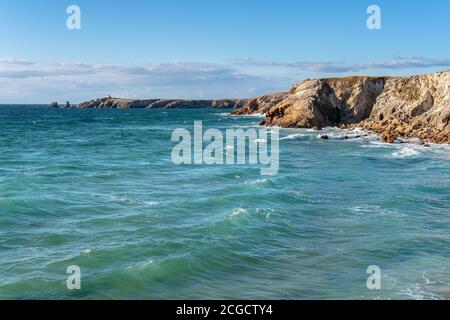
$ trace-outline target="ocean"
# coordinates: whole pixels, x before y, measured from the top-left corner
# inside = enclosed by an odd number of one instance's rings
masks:
[[[433,145],[429,147],[405,144],[388,145],[380,142],[372,135],[360,138],[358,133],[328,128],[320,132],[304,129],[280,129],[280,153],[279,172],[272,176],[262,176],[257,165],[175,165],[171,159],[172,148],[171,133],[177,128],[192,129],[195,119],[212,128],[257,128],[260,117],[235,117],[222,110],[152,110],[148,109],[104,110],[51,109],[41,106],[0,106],[0,299],[450,299],[450,147]],[[80,270],[80,290],[69,290],[67,267],[76,265]],[[368,266],[379,266],[381,288],[368,290]],[[330,136],[328,140],[317,139],[318,133]]]

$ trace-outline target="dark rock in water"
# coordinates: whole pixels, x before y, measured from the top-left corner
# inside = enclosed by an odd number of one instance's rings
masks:
[[[49,106],[51,108],[59,108],[58,102],[51,102]]]
[[[321,134],[320,139],[325,140],[329,140],[329,136],[325,134],[323,135],[322,136]]]
[[[261,120],[263,121],[260,121],[259,126],[265,126],[266,125],[266,121],[265,120]]]
[[[68,101],[66,101],[65,108],[70,108],[71,106],[70,102]]]

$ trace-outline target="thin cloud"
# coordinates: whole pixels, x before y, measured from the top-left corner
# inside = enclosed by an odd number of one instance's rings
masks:
[[[31,68],[23,65],[11,66],[4,68],[0,65],[0,103],[22,102],[43,103],[50,101],[69,101],[77,102],[107,95],[120,96],[126,98],[184,98],[188,99],[233,98],[239,98],[250,97],[274,91],[286,90],[295,80],[289,77],[280,77],[259,75],[243,72],[237,67],[231,67],[227,64],[194,62],[133,65],[111,65],[61,62],[57,63],[53,62],[44,64],[40,63],[35,65]]]
[[[26,102],[31,103],[48,103],[48,101],[69,101],[77,102],[110,94],[127,98],[184,98],[189,99],[208,98],[246,98],[278,91],[288,90],[291,85],[307,77],[316,77],[318,73],[341,74],[364,71],[371,72],[384,69],[397,73],[409,68],[417,68],[450,67],[450,60],[419,57],[394,57],[392,60],[357,64],[348,64],[337,62],[317,62],[303,61],[291,62],[261,61],[250,59],[241,59],[220,63],[193,62],[173,63],[160,63],[136,65],[113,65],[70,62],[27,63],[23,60],[15,59],[0,59],[0,70],[0,103]]]
[[[83,75],[87,75],[94,74],[92,71],[88,70],[61,69],[18,69],[14,70],[10,69],[11,70],[0,70],[0,78],[13,79],[44,78],[52,77],[65,76]]]
[[[34,63],[34,62],[26,60],[11,58],[2,58],[4,59],[0,59],[0,63],[6,64],[19,65],[33,65]]]
[[[280,67],[296,69],[312,72],[333,73],[358,72],[360,71],[382,69],[401,70],[417,68],[450,67],[450,59],[435,59],[423,57],[413,57],[397,57],[389,61],[373,62],[357,64],[349,64],[334,62],[321,62],[307,61],[285,62],[263,61],[255,60],[247,58],[230,60],[232,64],[243,66],[264,67]]]

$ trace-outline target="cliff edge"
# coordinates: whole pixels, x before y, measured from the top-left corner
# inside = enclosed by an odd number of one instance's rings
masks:
[[[251,109],[247,104],[233,114],[238,114],[266,112],[266,126],[277,126],[291,128],[307,128],[333,126],[338,126],[344,128],[352,128],[359,127],[379,133],[385,142],[394,142],[399,138],[407,139],[414,137],[427,141],[438,143],[450,143],[450,70],[431,74],[406,77],[368,77],[360,76],[306,80],[293,86],[289,92],[281,96],[278,94],[271,96],[276,103],[267,108],[267,95],[264,101],[254,100]]]

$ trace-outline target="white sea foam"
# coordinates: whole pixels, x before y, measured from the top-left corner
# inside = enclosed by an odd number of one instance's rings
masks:
[[[421,284],[414,284],[402,290],[401,289],[401,293],[410,297],[415,300],[440,300],[441,298],[440,296],[426,290],[425,289]]]
[[[350,219],[362,219],[379,218],[385,216],[387,216],[391,218],[395,217],[396,218],[405,218],[408,216],[403,213],[396,210],[390,209],[391,210],[376,205],[362,204],[364,205],[354,206],[350,208],[351,214]]]
[[[147,260],[149,261],[144,261],[144,262],[133,265],[126,267],[126,269],[143,269],[148,266],[153,264],[155,262],[152,260]]]
[[[158,204],[161,202],[155,201],[144,201],[144,204],[149,207],[154,206],[160,205]]]
[[[421,155],[421,153],[413,148],[407,147],[405,147],[391,154],[395,158],[400,158],[398,159],[406,158],[410,158],[417,157]]]
[[[262,184],[268,181],[268,179],[256,179],[258,180],[250,181],[246,182],[245,184],[249,185],[253,185]]]
[[[303,137],[308,136],[306,134],[298,133],[294,134],[292,134],[279,139],[280,140],[293,140],[300,137]]]
[[[111,197],[113,201],[117,201],[126,203],[132,205],[138,204],[138,201],[134,199],[130,198],[126,196],[113,196]]]
[[[263,113],[253,113],[255,114],[239,115],[235,115],[229,114],[230,116],[237,117],[256,117],[260,118],[261,117],[265,117],[265,114]]]
[[[229,216],[231,217],[235,217],[242,214],[246,214],[248,211],[242,208],[236,208],[238,209],[234,209]]]
[[[264,209],[258,208],[256,211],[257,214],[262,215],[264,216],[266,220],[269,220],[271,217],[275,212],[273,209]]]

